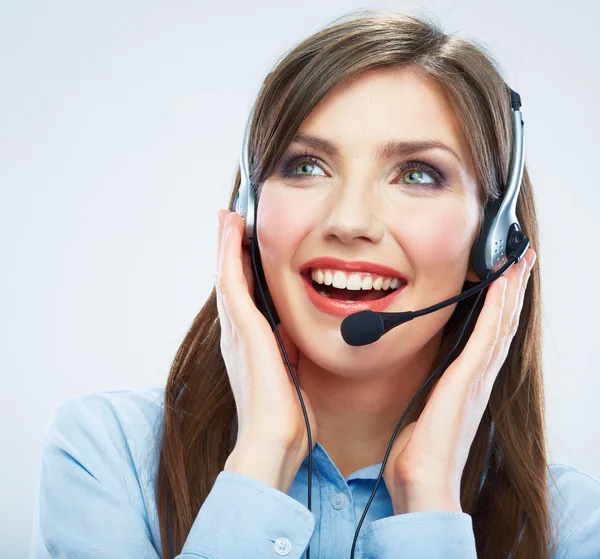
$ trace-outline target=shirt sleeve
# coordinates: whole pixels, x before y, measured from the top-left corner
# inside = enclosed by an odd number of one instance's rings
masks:
[[[556,559],[597,559],[600,555],[600,480],[574,467],[563,464],[554,464],[553,469],[557,479],[557,487],[552,486],[553,504],[557,510],[559,525],[559,544]]]
[[[600,555],[600,507],[583,523],[576,529],[564,544],[560,553],[558,554],[557,559],[597,559]]]
[[[396,515],[371,522],[364,532],[364,557],[370,559],[400,557],[427,559],[477,559],[476,548],[471,516],[463,512],[447,511],[425,511]]]
[[[44,435],[30,558],[35,559],[84,557],[88,559],[143,559],[161,558],[160,542],[153,537],[135,465],[124,426],[101,398],[90,395],[69,400],[57,408]],[[267,558],[285,555],[289,559],[299,559],[307,546],[315,526],[315,516],[293,498],[267,485],[237,473],[222,471],[197,516],[178,559],[237,559],[242,556]],[[155,503],[147,503],[148,508],[155,512]]]
[[[364,530],[365,558],[397,557],[401,549],[401,557],[418,557],[422,559],[477,559],[476,548],[471,516],[465,513],[446,511],[427,511],[397,515],[374,521]],[[557,485],[550,488],[551,508],[558,523],[557,553],[552,555],[553,559],[598,559],[600,555],[600,481],[574,467],[562,464],[553,464],[553,470],[556,475]]]
[[[289,559],[300,559],[307,547],[315,527],[315,515],[299,502],[280,491],[254,479],[234,472],[222,471],[199,513],[182,550],[182,557],[206,557],[212,559],[237,559],[241,557],[274,558],[284,556]]]

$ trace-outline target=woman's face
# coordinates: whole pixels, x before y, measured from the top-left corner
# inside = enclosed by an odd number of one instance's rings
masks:
[[[454,310],[454,305],[394,328],[373,344],[357,347],[346,345],[339,329],[345,314],[356,312],[351,306],[341,315],[315,304],[307,289],[312,282],[302,276],[307,262],[320,256],[392,267],[404,281],[385,311],[405,311],[423,309],[459,293],[465,280],[477,281],[468,258],[477,232],[479,211],[475,173],[460,125],[442,89],[405,70],[373,70],[339,85],[324,98],[302,124],[296,136],[319,138],[321,143],[293,140],[272,176],[263,183],[258,209],[258,239],[267,283],[282,322],[305,359],[334,374],[357,378],[390,373],[436,352],[442,330]],[[408,153],[392,149],[394,142],[435,142],[448,146]],[[318,267],[336,270],[334,264]],[[324,142],[336,149],[325,149]]]

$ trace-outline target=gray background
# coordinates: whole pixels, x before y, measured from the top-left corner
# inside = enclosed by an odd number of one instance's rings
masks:
[[[540,255],[544,300],[544,356],[551,460],[570,464],[600,478],[600,406],[597,401],[598,268],[590,240],[599,237],[598,129],[600,88],[597,33],[600,4],[591,0],[575,0],[554,6],[543,0],[431,0],[426,3],[366,4],[348,1],[264,1],[155,3],[146,1],[40,2],[0,2],[0,236],[2,263],[0,278],[1,389],[0,445],[4,458],[0,462],[0,556],[25,557],[29,545],[42,431],[55,405],[72,395],[107,388],[163,385],[176,349],[211,288],[215,276],[217,209],[225,206],[238,160],[245,120],[261,81],[281,54],[295,43],[347,11],[369,7],[396,8],[436,15],[446,31],[484,41],[502,64],[509,84],[521,94],[526,128],[526,154],[537,197],[542,237]]]

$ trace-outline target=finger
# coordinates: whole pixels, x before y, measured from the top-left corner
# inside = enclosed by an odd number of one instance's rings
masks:
[[[500,340],[501,325],[504,312],[507,278],[501,277],[492,283],[486,295],[483,307],[479,315],[474,329],[464,349],[456,360],[458,371],[464,371],[464,376],[458,380],[468,385],[470,389],[480,391],[480,386],[485,378],[485,374]]]
[[[513,314],[511,318],[510,328],[508,335],[512,341],[512,339],[517,331],[521,312],[524,292],[525,291],[531,268],[535,253],[532,249],[528,249],[522,260],[526,260],[521,267],[523,267],[521,275],[521,279],[516,297]]]
[[[219,320],[222,339],[232,332],[231,322],[227,313],[223,300],[223,292],[221,276],[222,264],[223,244],[223,240],[225,228],[225,219],[229,212],[227,209],[220,209],[218,213],[217,253],[217,270],[215,284],[216,298]]]
[[[252,260],[249,248],[243,245],[242,251],[243,267],[247,290],[250,294],[252,299],[254,300],[253,294],[254,284],[254,278],[252,270]],[[220,209],[218,215],[218,232],[217,236],[218,246],[217,256],[218,260],[217,267],[218,269],[219,264],[222,241],[224,234],[224,222],[227,216],[232,212],[226,209]]]
[[[251,322],[256,314],[261,315],[248,293],[248,283],[244,273],[242,251],[243,219],[233,211],[226,216],[224,223],[224,232],[222,242],[220,260],[220,267],[217,280],[217,292],[234,329],[243,328],[244,323]],[[255,334],[249,331],[247,335]]]
[[[217,275],[218,277],[220,263],[224,232],[224,224],[226,217],[231,211],[227,209],[219,209],[218,216],[218,221],[217,244]]]
[[[517,332],[524,301],[524,296],[526,292],[528,283],[531,273],[534,264],[537,256],[535,252],[532,249],[531,252],[527,254],[527,265],[524,271],[519,293],[518,300],[516,305],[515,314],[516,318],[512,326],[512,330],[510,334],[511,340],[515,336]],[[506,348],[506,354],[508,354],[508,348]]]
[[[254,281],[252,259],[249,247],[242,244],[241,249],[242,266],[244,283],[245,288],[254,303]],[[234,219],[241,222],[242,232],[242,236],[244,233],[244,222],[240,215],[240,220],[235,217],[229,217],[227,223],[231,223],[229,220]],[[223,220],[225,220],[229,214],[234,213],[224,209]],[[219,240],[221,241],[224,234],[219,236]]]
[[[530,257],[528,255],[528,266],[526,271],[524,280],[520,296],[519,303],[519,315],[523,306],[524,298],[529,280],[534,265],[537,258],[537,254],[532,249]]]
[[[529,255],[528,251],[513,268],[511,276],[507,278],[509,282],[507,287],[506,304],[506,308],[501,329],[501,344],[498,345],[498,353],[503,354],[505,350],[510,343],[516,329],[515,324],[518,324],[519,314],[519,300],[522,289],[524,278],[528,265],[527,259]]]
[[[231,305],[229,301],[231,289],[228,287],[231,280],[231,272],[228,272],[228,267],[232,265],[226,261],[227,257],[230,252],[229,246],[232,234],[232,228],[230,222],[230,213],[223,214],[223,219],[221,227],[221,234],[219,240],[219,251],[217,275],[216,287],[217,295],[217,300],[220,301],[221,307],[224,312],[224,316],[231,322],[231,317],[229,313]]]
[[[531,258],[528,258],[529,265],[526,274],[523,287],[521,293],[519,304],[519,314],[521,313],[524,301],[524,295],[525,295],[533,267],[537,258],[537,254],[533,250],[532,253]]]
[[[486,369],[481,371],[482,377],[481,386],[485,389],[491,390],[500,369],[508,353],[519,319],[519,300],[524,279],[525,272],[527,268],[527,258],[530,252],[526,252],[516,265],[512,266],[505,276],[507,283],[503,310],[499,333],[499,338],[496,343],[493,352]]]
[[[524,293],[526,286],[531,262],[534,258],[534,252],[530,248],[520,260],[513,276],[509,281],[510,296],[507,294],[505,315],[501,329],[501,343],[498,344],[497,350],[492,359],[492,365],[490,368],[490,372],[494,377],[493,381],[489,378],[488,382],[495,382],[495,378],[499,372],[508,354],[511,345],[519,325]]]

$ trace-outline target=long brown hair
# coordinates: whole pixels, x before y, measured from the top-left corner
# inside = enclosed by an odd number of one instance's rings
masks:
[[[496,62],[482,44],[445,34],[432,17],[402,14],[389,10],[364,11],[348,14],[303,41],[284,56],[266,78],[260,91],[251,123],[249,142],[252,181],[260,185],[270,176],[302,122],[325,95],[343,81],[365,71],[384,68],[409,68],[444,88],[463,128],[475,166],[482,216],[485,203],[500,196],[507,177],[512,141],[512,115],[509,92]],[[461,482],[461,509],[472,516],[478,556],[483,559],[505,559],[512,552],[512,559],[545,559],[555,553],[555,527],[551,522],[547,477],[545,418],[541,352],[540,256],[538,227],[531,182],[525,166],[516,214],[538,257],[527,286],[519,326],[472,445]],[[233,448],[236,407],[220,348],[220,328],[214,288],[178,349],[168,378],[164,398],[164,423],[157,478],[157,501],[163,556],[170,559],[181,550],[197,514]],[[459,303],[444,329],[439,355],[444,356],[454,344],[473,303],[471,299]],[[240,175],[238,168],[230,200],[230,209],[239,186]],[[466,334],[470,333],[483,304],[482,297]],[[458,355],[468,339],[468,334],[454,355]],[[169,531],[173,542],[173,550],[168,543]],[[487,461],[487,474],[480,488]]]

